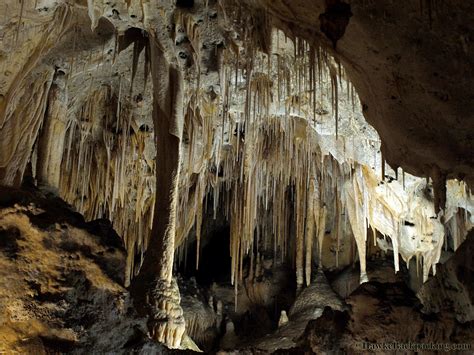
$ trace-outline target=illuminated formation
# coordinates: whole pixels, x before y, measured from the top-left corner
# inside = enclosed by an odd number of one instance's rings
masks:
[[[0,107],[0,185],[15,189],[33,183],[45,197],[59,196],[88,221],[108,220],[123,244],[122,285],[107,286],[112,298],[121,297],[121,317],[141,319],[139,327],[120,321],[124,329],[139,329],[150,344],[162,343],[170,348],[237,350],[240,345],[265,351],[294,348],[311,320],[335,317],[330,312],[349,312],[340,296],[353,306],[350,316],[356,320],[358,307],[353,305],[372,281],[382,282],[372,265],[390,259],[390,280],[404,275],[426,309],[441,313],[443,300],[432,290],[443,289],[457,264],[439,268],[454,252],[462,260],[474,220],[472,158],[465,157],[473,124],[458,128],[464,93],[435,91],[442,74],[425,80],[420,71],[404,76],[403,57],[377,42],[376,35],[401,15],[400,9],[364,1],[318,1],[310,7],[302,0],[286,6],[284,1],[140,0],[96,1],[5,0],[0,9]],[[1,249],[12,228],[39,240],[53,239],[57,254],[72,252],[59,244],[61,234],[39,230],[34,219],[49,208],[36,209],[37,199],[31,206],[22,201],[0,211],[0,262],[8,253]],[[420,9],[407,6],[406,11],[437,31],[436,17],[454,10],[423,0]],[[96,255],[92,230],[76,232],[91,251],[73,267],[94,270],[106,251]],[[454,306],[457,322],[473,321],[474,310],[463,282],[458,280],[460,295],[460,305]],[[273,336],[254,338],[243,330],[253,324],[254,318],[265,319]],[[198,284],[215,265],[213,259],[227,261],[216,268],[229,271],[224,280]],[[68,341],[91,351],[112,345],[99,345],[76,334]],[[218,251],[211,248],[221,230],[227,230],[228,243]],[[82,227],[57,215],[56,230]],[[459,62],[469,57],[469,42],[461,35]],[[7,350],[33,351],[1,336]],[[1,292],[8,284],[0,283],[0,303],[8,303],[17,296]],[[275,313],[267,319],[255,310],[260,306]],[[422,99],[431,89],[437,103]],[[356,285],[349,275],[353,267],[358,274]],[[342,283],[348,294],[343,296],[335,285]],[[438,124],[446,119],[446,138]],[[134,311],[125,316],[123,301]],[[373,31],[366,16],[374,16]],[[4,262],[14,270],[15,261]],[[459,86],[468,85],[459,77]]]

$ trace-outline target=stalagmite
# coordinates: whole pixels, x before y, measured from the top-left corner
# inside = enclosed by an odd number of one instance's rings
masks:
[[[230,320],[228,320],[226,324],[225,331],[225,333],[222,339],[221,338],[220,347],[223,349],[235,349],[236,346],[239,340],[236,334],[235,335],[235,330],[234,323]]]
[[[278,327],[282,327],[283,325],[287,324],[289,320],[287,314],[285,310],[281,310],[280,318],[279,319],[278,323]]]

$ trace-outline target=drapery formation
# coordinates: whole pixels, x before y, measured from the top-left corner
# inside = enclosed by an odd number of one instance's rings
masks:
[[[12,38],[5,37],[2,41],[4,46],[10,45],[10,49],[18,60],[15,66],[10,67],[1,74],[9,76],[2,79],[3,84],[0,102],[0,184],[19,186],[23,178],[24,171],[32,153],[34,144],[44,118],[48,101],[49,92],[53,78],[54,70],[50,67],[41,64],[41,60],[54,46],[60,40],[70,27],[72,20],[71,10],[67,5],[60,5],[49,20],[36,24],[25,29],[28,34],[37,32],[41,34],[30,41],[25,41],[18,37],[20,33],[20,25]],[[23,1],[20,8],[23,12]],[[18,23],[21,24],[21,16]]]

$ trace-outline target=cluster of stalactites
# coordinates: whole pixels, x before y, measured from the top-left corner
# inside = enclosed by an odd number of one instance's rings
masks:
[[[185,118],[182,168],[176,237],[179,246],[195,225],[198,243],[197,260],[199,264],[199,246],[205,196],[213,196],[214,212],[224,204],[227,218],[232,221],[234,233],[231,249],[233,257],[233,282],[242,277],[242,259],[252,249],[254,237],[266,236],[281,258],[289,254],[299,266],[303,262],[310,271],[311,252],[306,252],[302,259],[302,243],[310,251],[314,242],[309,238],[303,241],[306,233],[323,235],[326,209],[319,195],[323,177],[337,175],[319,171],[312,161],[324,161],[314,140],[309,122],[314,122],[324,96],[329,96],[337,119],[338,72],[332,59],[321,49],[299,39],[289,40],[281,31],[272,31],[267,16],[244,16],[239,6],[240,20],[246,22],[239,41],[231,42],[222,55],[220,72],[221,78],[221,90],[218,98],[211,98],[201,89],[199,77],[187,84],[188,101],[184,106]],[[149,238],[153,217],[155,165],[143,153],[146,132],[136,129],[134,117],[127,108],[123,85],[119,81],[117,93],[105,87],[91,94],[75,118],[68,123],[61,177],[61,195],[89,219],[108,217],[124,240],[128,251],[128,280],[139,268]],[[184,16],[177,19],[190,35],[192,45],[199,48],[199,33],[190,27],[192,22]],[[294,250],[290,240],[290,218],[296,218],[298,247]],[[306,232],[306,221],[314,219],[301,215],[310,209],[308,213],[317,217],[312,230]],[[262,214],[270,214],[273,220],[271,228],[259,222]],[[135,76],[137,57],[134,49],[131,82]],[[331,86],[319,85],[323,81],[331,82]],[[265,169],[258,169],[260,162],[265,162]],[[306,271],[306,283],[310,281],[310,272]],[[303,167],[305,171],[303,175],[295,173]],[[288,164],[281,164],[283,153]],[[306,193],[310,184],[313,188],[312,193]],[[273,162],[267,156],[273,150]],[[307,200],[313,200],[309,209]],[[299,275],[298,284],[304,283]]]
[[[133,111],[123,104],[119,93],[116,97],[109,86],[103,86],[92,93],[67,128],[65,147],[63,156],[60,193],[63,198],[74,206],[89,220],[106,217],[112,222],[115,229],[124,239],[124,243],[128,251],[127,279],[129,280],[138,269],[146,248],[152,225],[154,206],[155,171],[154,160],[145,158],[145,143],[151,133],[138,127],[133,116]]]
[[[338,109],[339,95],[343,94],[355,101],[354,89],[344,78],[344,71],[325,51],[299,39],[290,40],[277,30],[273,36],[273,53],[264,53],[253,48],[250,40],[242,48],[237,45],[224,52],[221,71],[222,95],[217,102],[195,99],[189,110],[183,179],[180,191],[179,225],[182,229],[178,237],[180,245],[194,225],[196,229],[198,266],[204,199],[211,196],[214,216],[221,210],[230,223],[231,282],[237,287],[244,276],[244,258],[250,258],[249,277],[257,273],[261,250],[273,250],[273,260],[291,260],[295,266],[297,285],[310,284],[314,247],[321,262],[322,247],[329,211],[333,212],[331,228],[338,244],[340,239],[352,234],[356,243],[361,267],[361,282],[367,281],[366,266],[367,231],[371,228],[376,241],[376,231],[389,238],[394,257],[395,271],[399,269],[399,254],[408,263],[413,254],[422,261],[424,280],[439,260],[444,237],[444,226],[434,212],[433,203],[413,188],[405,188],[405,174],[393,183],[383,182],[372,169],[355,161],[339,162],[331,156],[331,152],[321,152],[321,136],[315,133],[314,121],[322,119],[318,115],[325,100],[331,103],[335,121],[333,139],[337,141],[341,139],[338,129],[339,114]],[[470,217],[447,219],[458,246],[461,233],[465,232]],[[187,244],[183,243],[178,252],[179,258],[187,254]],[[455,205],[469,199],[467,193],[457,199]],[[416,225],[414,232],[409,230],[410,224]],[[334,254],[338,265],[338,246]],[[374,162],[383,161],[382,157],[375,157]],[[250,60],[247,51],[253,53]]]
[[[249,255],[251,262],[250,273],[256,273],[259,248],[253,247],[262,245],[265,250],[273,250],[273,257],[282,261],[290,259],[296,264],[298,285],[302,286],[305,280],[308,285],[311,280],[312,256],[312,248],[318,246],[321,252],[322,241],[326,228],[327,203],[334,203],[333,208],[339,216],[337,233],[343,233],[343,205],[337,200],[332,200],[332,195],[342,191],[344,179],[348,172],[330,157],[323,157],[314,141],[311,127],[305,122],[298,119],[270,116],[246,127],[245,133],[238,130],[220,145],[216,145],[220,155],[217,161],[213,161],[193,180],[194,184],[186,190],[191,194],[181,194],[181,206],[188,206],[179,210],[181,225],[194,212],[192,221],[196,223],[197,251],[199,256],[199,244],[203,214],[204,198],[209,195],[212,199],[214,217],[219,209],[230,222],[230,253],[232,258],[231,281],[236,286],[243,276],[243,260]],[[236,120],[239,115],[229,114],[230,127],[238,127]],[[182,253],[186,253],[187,244],[183,244]],[[191,202],[193,207],[189,208]]]
[[[394,265],[395,272],[399,271],[399,255],[409,268],[411,258],[416,257],[417,273],[421,270],[423,282],[427,280],[430,273],[436,274],[436,265],[440,259],[443,243],[448,247],[447,237],[448,233],[452,238],[454,251],[464,239],[472,225],[470,217],[472,213],[472,196],[468,192],[465,184],[455,180],[448,181],[447,190],[447,204],[445,210],[441,213],[436,213],[432,193],[432,185],[423,179],[410,177],[410,183],[405,186],[405,178],[388,181],[381,181],[373,170],[365,166],[357,165],[351,180],[346,181],[344,198],[354,236],[358,249],[361,268],[361,283],[368,280],[365,267],[365,256],[368,228],[372,228],[374,244],[385,250],[389,249],[393,251]],[[384,237],[379,239],[375,236],[377,231]]]
[[[343,72],[334,72],[334,63],[324,51],[299,40],[292,42],[279,31],[274,31],[274,53],[264,53],[257,51],[249,44],[242,48],[237,45],[223,53],[221,72],[221,97],[215,102],[208,101],[197,89],[192,95],[185,117],[185,136],[183,170],[183,180],[180,185],[180,200],[178,214],[178,245],[195,225],[196,229],[198,264],[204,201],[206,196],[211,196],[214,216],[221,210],[230,222],[230,253],[232,258],[231,281],[236,287],[243,277],[243,259],[250,256],[250,273],[255,273],[259,257],[259,244],[272,251],[275,259],[290,260],[295,264],[298,287],[311,283],[313,248],[318,247],[320,256],[322,249],[322,239],[326,230],[327,204],[336,212],[335,227],[336,239],[341,238],[348,228],[341,199],[332,197],[341,195],[345,181],[349,176],[351,166],[338,164],[334,159],[321,153],[314,125],[323,100],[329,98],[337,118],[337,108],[338,76]],[[183,244],[178,253],[178,258],[186,257],[188,244]],[[241,51],[252,51],[251,63],[241,57]],[[347,85],[348,95],[355,95],[351,87]],[[331,85],[321,85],[323,81]]]

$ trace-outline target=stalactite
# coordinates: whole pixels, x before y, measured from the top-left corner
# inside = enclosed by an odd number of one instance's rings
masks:
[[[15,45],[19,44],[18,43],[19,35],[22,24],[24,12],[24,4],[26,0],[19,0],[20,4],[20,10],[18,22],[17,28],[15,36]]]
[[[339,112],[338,114],[339,101],[338,90],[339,92],[337,81],[337,77],[335,76],[331,76],[331,82],[332,88],[334,92],[333,95],[333,108],[335,116],[335,132],[336,140],[338,139],[339,123]]]
[[[360,282],[362,283],[368,281],[366,270],[366,241],[367,221],[368,203],[366,190],[362,182],[362,169],[357,169],[353,176],[352,183],[347,181],[344,187],[345,191],[345,202],[351,225],[358,251],[360,266]]]
[[[87,4],[88,14],[91,21],[91,30],[94,31],[98,24],[98,19],[95,12],[95,4],[94,0],[87,0]]]
[[[383,153],[382,152],[381,159],[381,181],[384,181],[385,179],[385,161]]]

